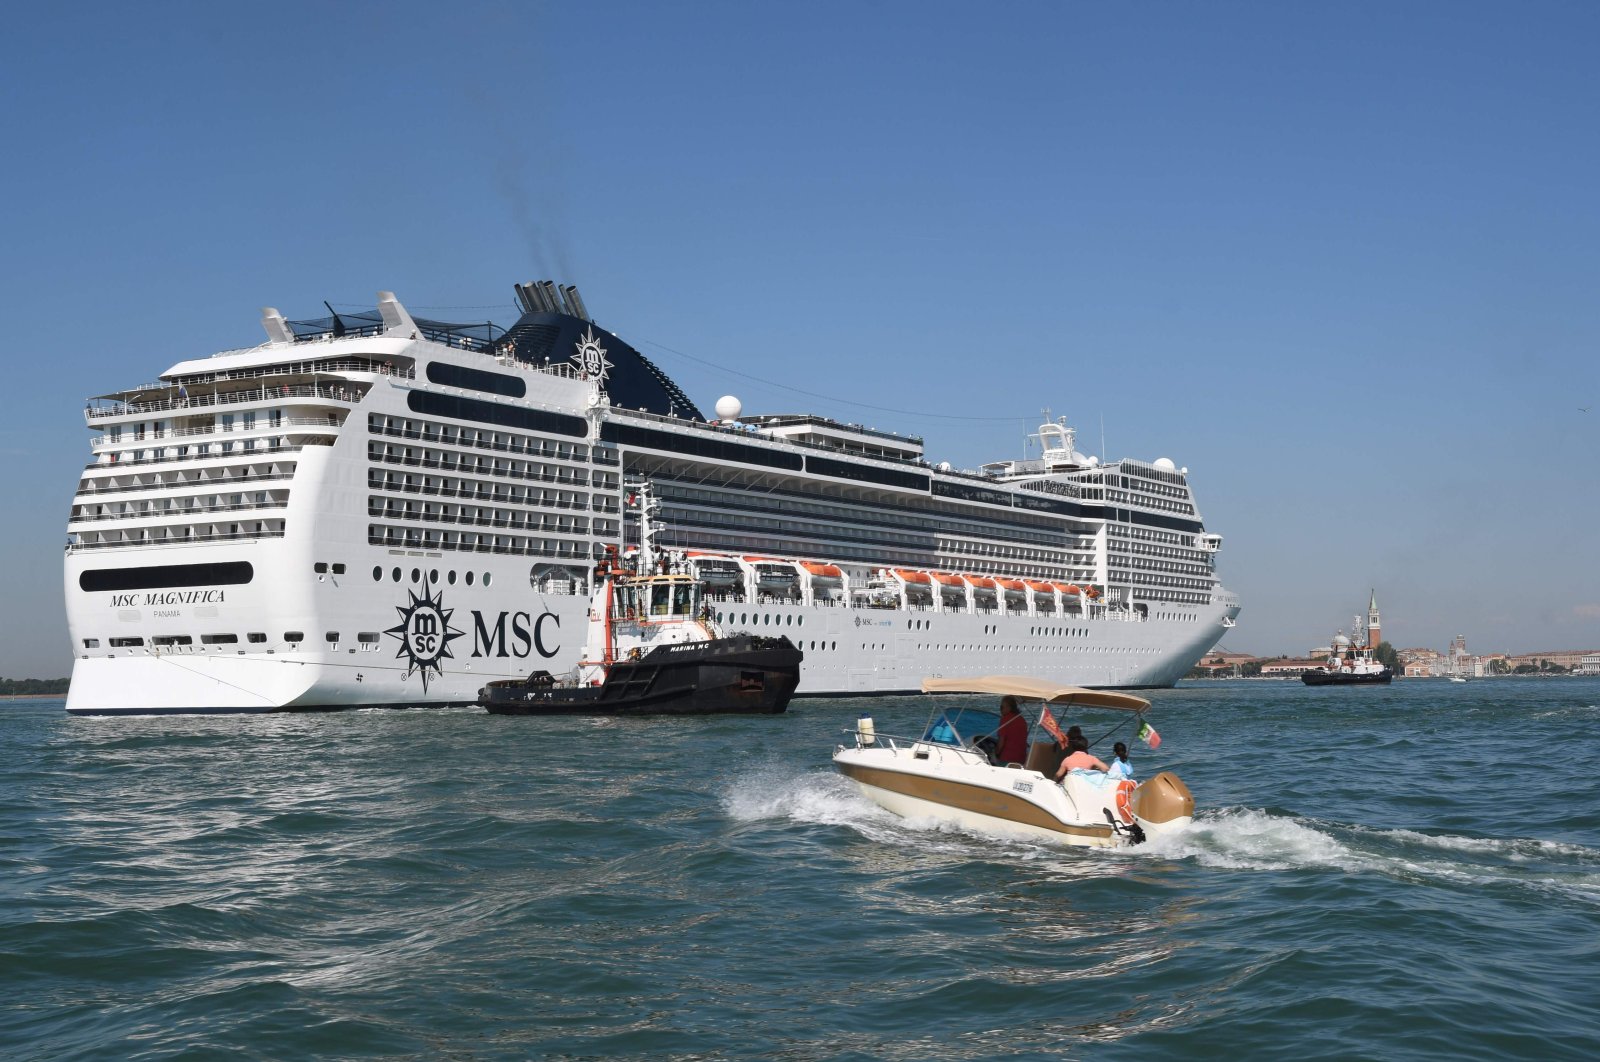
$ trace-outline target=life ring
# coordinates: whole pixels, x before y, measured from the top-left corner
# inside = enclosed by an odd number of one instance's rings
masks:
[[[1126,824],[1131,824],[1135,821],[1132,808],[1132,797],[1137,785],[1133,780],[1123,779],[1118,782],[1115,799],[1117,812]]]

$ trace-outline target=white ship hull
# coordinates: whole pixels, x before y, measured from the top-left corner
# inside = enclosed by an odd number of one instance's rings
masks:
[[[585,637],[588,569],[606,545],[623,546],[623,473],[675,479],[680,549],[723,550],[735,565],[745,549],[805,560],[801,543],[840,523],[825,506],[852,505],[867,529],[898,518],[907,529],[880,532],[881,560],[864,553],[815,579],[789,560],[795,579],[775,589],[767,557],[743,592],[713,602],[724,628],[788,636],[805,653],[798,696],[913,692],[927,676],[1017,672],[1077,686],[1170,687],[1222,636],[1239,606],[1214,580],[1197,518],[1180,521],[1193,575],[1183,594],[1066,610],[1066,596],[1007,595],[1021,610],[994,610],[994,594],[896,596],[890,588],[852,596],[847,585],[894,566],[945,567],[982,562],[951,556],[907,514],[958,505],[952,535],[981,538],[988,507],[1011,523],[996,549],[1037,554],[1017,575],[1084,581],[1120,562],[1088,516],[1062,532],[1043,524],[1038,541],[1026,527],[1065,494],[1028,494],[1028,506],[911,458],[861,460],[865,477],[887,485],[857,487],[845,462],[781,434],[757,438],[694,421],[608,407],[593,380],[447,343],[418,341],[406,322],[359,338],[291,339],[175,366],[159,387],[121,393],[115,406],[90,410],[90,425],[102,431],[74,501],[64,580],[75,663],[67,710],[74,713],[241,712],[472,703],[486,681],[575,669]],[[764,492],[779,488],[800,501],[774,499],[758,518],[781,528],[761,538],[742,529],[756,475]],[[513,400],[459,386],[474,373],[527,388]],[[816,545],[813,562],[848,556],[852,539]],[[939,477],[976,497],[940,501]]]
[[[244,712],[473,703],[485,682],[536,672],[567,673],[579,664],[587,611],[586,597],[533,594],[523,573],[506,570],[486,588],[459,585],[434,592],[458,636],[438,671],[414,669],[392,628],[410,601],[409,582],[393,584],[387,572],[403,560],[377,551],[351,575],[327,579],[306,602],[266,587],[228,590],[222,603],[142,605],[124,609],[82,600],[71,623],[76,638],[86,631],[167,629],[292,629],[307,634],[300,643],[277,642],[270,651],[239,643],[122,649],[103,656],[83,655],[76,663],[66,710],[76,713]],[[1066,684],[1094,687],[1157,688],[1172,686],[1222,634],[1224,610],[1190,621],[1070,621],[1045,616],[961,614],[766,603],[755,605],[727,603],[717,609],[729,629],[788,635],[805,653],[798,696],[858,695],[915,692],[923,678],[1015,671]],[[361,631],[381,634],[378,642],[354,640]],[[373,566],[386,570],[381,584],[370,579]],[[501,590],[497,584],[513,585],[522,574],[522,590]],[[328,631],[341,633],[338,644],[324,641]]]

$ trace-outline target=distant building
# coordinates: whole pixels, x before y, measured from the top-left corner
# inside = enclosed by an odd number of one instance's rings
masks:
[[[1305,670],[1321,666],[1323,661],[1308,659],[1291,660],[1290,658],[1263,662],[1261,669],[1261,676],[1297,676]]]
[[[1547,662],[1552,665],[1571,670],[1581,668],[1586,657],[1600,656],[1600,650],[1589,649],[1585,650],[1548,651],[1512,655],[1505,659],[1510,670],[1523,665],[1530,665],[1538,667]]]

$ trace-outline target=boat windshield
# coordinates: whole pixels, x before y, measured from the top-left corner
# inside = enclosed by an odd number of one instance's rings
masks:
[[[930,722],[922,740],[926,742],[959,747],[974,738],[997,733],[1000,721],[998,713],[974,709],[958,709],[938,713]]]

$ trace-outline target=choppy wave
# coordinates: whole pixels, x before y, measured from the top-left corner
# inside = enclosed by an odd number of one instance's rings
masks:
[[[660,721],[509,720],[464,710],[238,719],[74,720],[41,705],[10,717],[11,754],[0,769],[0,982],[14,1006],[0,1013],[0,1055],[93,1058],[207,1056],[351,1056],[989,1059],[1121,1055],[1236,1058],[1291,1053],[1309,1058],[1592,1057],[1600,1053],[1584,969],[1600,923],[1600,814],[1584,796],[1591,748],[1572,721],[1591,717],[1598,683],[1396,688],[1379,703],[1257,683],[1160,694],[1162,749],[1134,751],[1138,769],[1180,772],[1201,807],[1191,830],[1127,850],[1067,848],[894,817],[829,767],[831,741],[858,704],[808,701],[781,718]],[[1510,726],[1539,757],[1513,789],[1485,785],[1499,756],[1481,737]],[[917,726],[926,707],[913,698],[871,702],[881,728]]]

